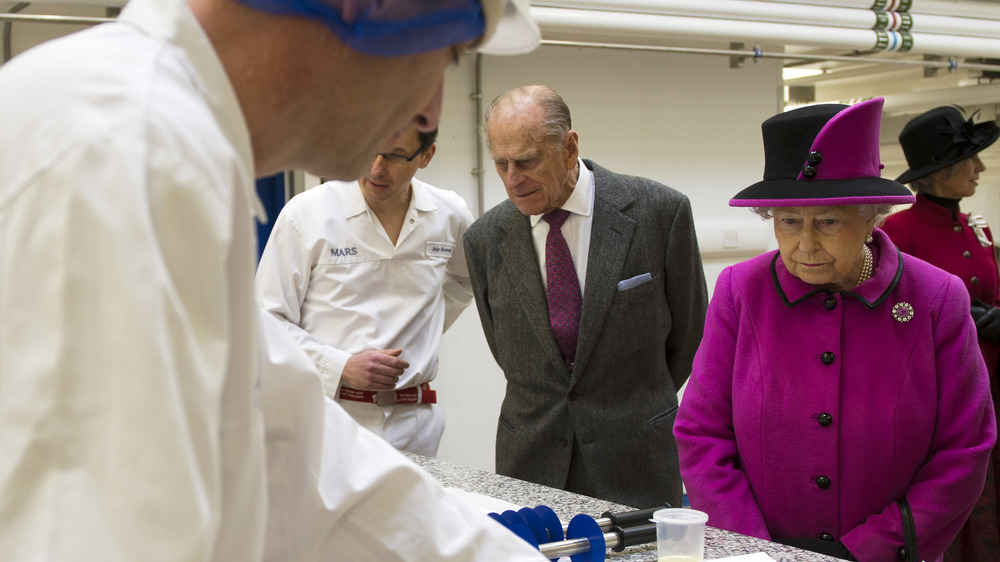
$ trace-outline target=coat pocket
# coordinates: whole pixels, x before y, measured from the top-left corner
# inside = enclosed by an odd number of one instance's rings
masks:
[[[670,421],[672,423],[678,410],[678,405],[674,405],[646,420],[644,424],[648,427],[657,425],[666,421]]]
[[[620,292],[625,291],[649,282],[652,280],[652,275],[647,272],[618,282],[618,291]]]

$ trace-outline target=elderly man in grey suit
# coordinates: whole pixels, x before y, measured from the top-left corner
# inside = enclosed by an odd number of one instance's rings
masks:
[[[496,471],[505,475],[639,508],[666,503],[681,505],[682,489],[672,427],[678,404],[677,390],[687,379],[703,330],[707,304],[707,292],[688,198],[673,189],[647,179],[617,174],[579,157],[579,135],[571,129],[569,109],[555,90],[542,86],[525,86],[501,95],[488,107],[484,131],[495,166],[510,198],[486,213],[467,230],[464,240],[474,292],[486,339],[508,382],[497,428]]]

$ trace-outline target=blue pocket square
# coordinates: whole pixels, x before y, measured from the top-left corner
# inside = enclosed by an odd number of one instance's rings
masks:
[[[652,280],[652,277],[650,273],[644,273],[628,279],[624,280],[618,282],[618,291],[624,291],[630,289],[648,282]]]

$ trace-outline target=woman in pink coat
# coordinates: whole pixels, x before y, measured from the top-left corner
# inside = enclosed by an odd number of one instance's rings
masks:
[[[815,105],[778,115],[764,122],[765,179],[740,192],[730,203],[772,217],[779,249],[725,269],[717,280],[702,340],[675,424],[682,476],[693,507],[709,513],[709,525],[853,560],[890,561],[907,555],[937,560],[960,529],[983,487],[987,459],[997,435],[986,370],[978,349],[967,293],[960,279],[898,251],[876,225],[894,204],[912,202],[913,196],[901,184],[879,177],[878,143],[882,101],[878,98],[852,106]],[[912,513],[916,542],[906,551],[905,513]]]

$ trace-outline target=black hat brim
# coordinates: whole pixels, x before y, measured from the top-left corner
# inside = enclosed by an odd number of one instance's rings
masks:
[[[874,204],[908,204],[914,201],[914,195],[903,185],[895,181],[879,177],[831,180],[809,180],[787,179],[762,180],[742,190],[730,200],[730,206],[739,207],[771,207],[828,206]]]
[[[971,145],[969,149],[951,157],[946,159],[919,167],[909,169],[894,180],[905,185],[906,184],[957,163],[978,153],[992,145],[1000,136],[1000,127],[993,126],[991,135],[982,142],[976,145]]]

